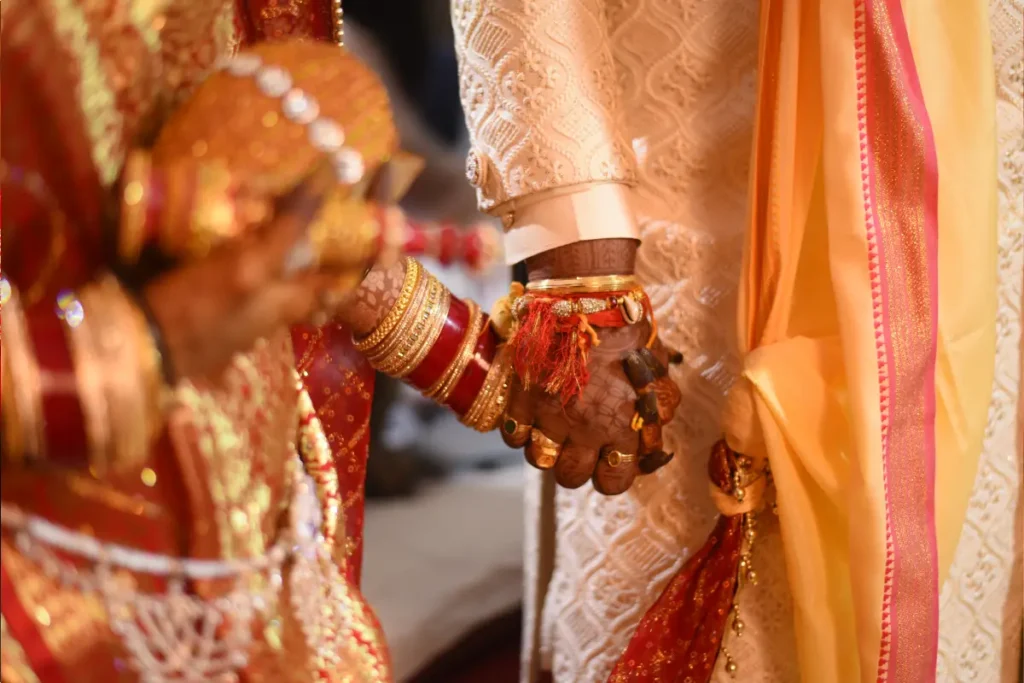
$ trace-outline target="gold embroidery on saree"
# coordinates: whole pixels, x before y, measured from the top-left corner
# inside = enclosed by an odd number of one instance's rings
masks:
[[[90,33],[90,23],[82,4],[73,0],[50,0],[54,27],[57,37],[62,40],[69,51],[77,57],[80,74],[80,82],[77,92],[81,109],[91,144],[93,162],[102,183],[107,186],[111,185],[117,177],[123,157],[122,135],[124,128],[124,119],[117,106],[115,94],[108,81],[101,52],[101,46]]]
[[[40,683],[38,678],[32,670],[21,644],[8,632],[6,620],[0,615],[0,678],[6,683]]]

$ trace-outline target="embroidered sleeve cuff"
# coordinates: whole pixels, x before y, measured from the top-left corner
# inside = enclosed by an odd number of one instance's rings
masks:
[[[515,219],[505,235],[506,263],[513,264],[546,251],[581,241],[601,239],[639,238],[639,231],[632,206],[629,187],[621,184],[607,183],[587,187],[571,192],[561,192],[535,200],[515,210]]]

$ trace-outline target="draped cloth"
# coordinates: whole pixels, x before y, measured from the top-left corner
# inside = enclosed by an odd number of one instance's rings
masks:
[[[988,3],[972,0],[936,4],[922,0],[862,0],[786,2],[761,1],[758,104],[752,160],[749,222],[740,290],[738,340],[743,362],[741,379],[732,390],[723,425],[729,447],[759,462],[770,462],[791,589],[802,681],[935,681],[939,588],[952,561],[980,454],[993,368],[996,308],[996,148]],[[644,653],[643,638],[659,604],[643,620],[627,653]],[[645,662],[633,659],[626,668],[640,673]]]

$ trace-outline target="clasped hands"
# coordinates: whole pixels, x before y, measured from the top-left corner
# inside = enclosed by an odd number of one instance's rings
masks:
[[[673,456],[663,449],[661,427],[672,419],[680,401],[680,392],[667,373],[670,355],[658,341],[651,350],[645,347],[650,331],[649,323],[642,324],[600,331],[600,344],[591,350],[588,364],[590,379],[580,395],[564,405],[560,396],[546,393],[538,384],[526,388],[521,380],[514,381],[508,409],[501,430],[503,441],[512,448],[523,448],[528,463],[542,470],[552,470],[558,485],[576,489],[591,480],[596,490],[609,496],[626,492],[638,476],[652,473],[669,462]]]

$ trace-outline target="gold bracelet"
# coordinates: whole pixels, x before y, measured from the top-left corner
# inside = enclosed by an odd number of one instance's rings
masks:
[[[392,352],[379,358],[378,363],[378,370],[393,377],[402,378],[408,375],[416,366],[417,358],[421,361],[429,349],[427,345],[431,332],[436,329],[435,341],[447,315],[447,307],[450,302],[450,293],[436,278],[428,276],[426,286],[426,294],[422,305],[414,313],[411,308],[407,318],[411,321],[407,331],[394,335],[399,343]]]
[[[405,378],[420,366],[436,342],[444,328],[449,314],[451,302],[451,294],[449,290],[438,282],[441,287],[441,300],[435,308],[426,314],[427,318],[425,332],[414,329],[413,334],[417,340],[414,349],[408,354],[406,363],[395,372],[394,377],[399,378]]]
[[[378,371],[380,363],[393,355],[404,339],[408,338],[409,333],[420,310],[425,306],[430,286],[430,275],[425,273],[419,280],[410,303],[405,309],[403,316],[399,319],[393,330],[375,347],[365,355]]]
[[[396,302],[380,323],[363,340],[355,340],[354,346],[357,351],[365,354],[381,343],[392,331],[402,318],[411,301],[419,283],[422,271],[420,264],[414,258],[406,258],[405,263],[405,275],[403,285]]]
[[[46,443],[44,437],[45,424],[42,409],[42,381],[39,367],[28,340],[27,326],[17,293],[16,291],[3,306],[3,334],[0,340],[2,372],[0,391],[2,395],[5,456],[13,461],[20,461],[27,457],[45,458]]]
[[[161,357],[145,316],[113,277],[106,277],[81,292],[80,301],[87,314],[81,325],[71,328],[72,356],[75,360],[80,390],[89,391],[87,384],[97,382],[102,396],[83,395],[82,408],[85,415],[90,445],[90,461],[100,476],[109,471],[129,471],[139,466],[149,455],[150,447],[163,425],[163,385]]]
[[[88,304],[86,316],[81,324],[67,327],[66,332],[78,396],[82,414],[89,463],[96,469],[96,473],[105,472],[109,458],[115,419],[111,416],[106,389],[106,381],[98,357],[104,351],[96,346],[98,340],[94,332],[94,326],[103,326],[103,319],[110,311],[92,310],[94,306],[105,306],[103,302],[93,302],[94,297],[86,291],[86,301],[79,300],[84,310]],[[126,425],[126,429],[132,429],[135,425]]]
[[[564,294],[612,292],[632,290],[639,286],[634,275],[607,275],[603,276],[579,277],[555,279],[546,279],[528,283],[526,287],[527,291],[538,292],[555,292]]]
[[[509,396],[512,374],[512,363],[505,346],[499,348],[479,394],[461,421],[465,425],[481,432],[488,432],[496,428],[507,407]]]
[[[483,314],[479,306],[473,301],[469,301],[469,319],[465,335],[453,360],[438,379],[423,395],[434,400],[441,405],[445,404],[467,368],[473,356],[478,339],[482,330]]]

